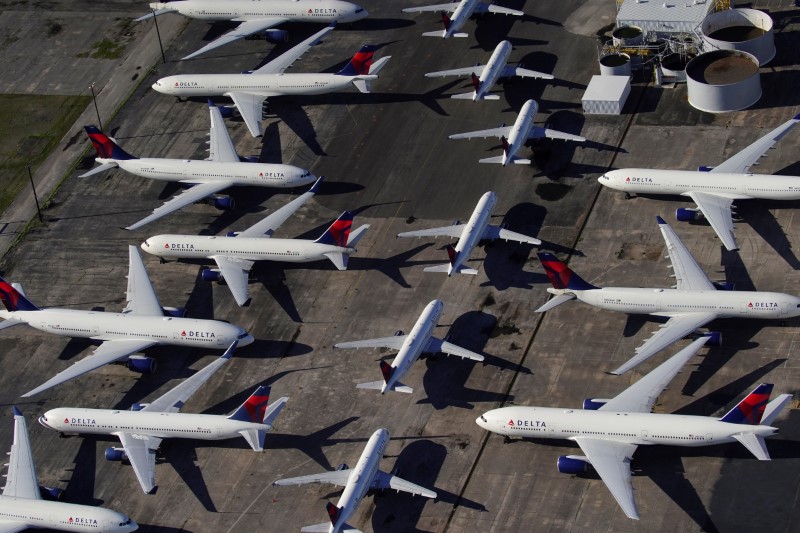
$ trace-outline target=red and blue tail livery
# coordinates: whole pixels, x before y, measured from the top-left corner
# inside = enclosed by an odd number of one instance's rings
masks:
[[[720,420],[724,422],[739,424],[758,425],[760,424],[766,406],[768,402],[773,388],[773,384],[764,384],[762,383],[724,416]]]
[[[337,73],[337,75],[348,76],[352,76],[367,75],[372,65],[374,53],[377,49],[377,45],[364,45],[351,59],[345,67]]]
[[[341,509],[329,501],[326,506],[326,510],[330,519],[331,523],[335,526],[341,514]]]
[[[354,216],[351,211],[345,211],[332,224],[314,243],[324,244],[342,247],[346,247],[348,242]]]
[[[380,363],[380,369],[385,383],[388,383],[392,376],[394,371],[394,368],[390,366],[387,362],[382,360]]]
[[[269,401],[270,387],[266,386],[261,386],[232,414],[227,418],[244,422],[263,423],[267,405]]]
[[[0,300],[8,312],[21,311],[37,311],[40,310],[16,289],[10,284],[0,277]]]
[[[84,128],[91,141],[94,148],[100,158],[119,160],[129,160],[137,158],[127,153],[110,138],[96,127],[92,126],[85,126]]]
[[[599,288],[587,282],[575,273],[563,262],[550,253],[543,252],[538,254],[540,260],[547,276],[555,289],[588,290],[597,289]]]

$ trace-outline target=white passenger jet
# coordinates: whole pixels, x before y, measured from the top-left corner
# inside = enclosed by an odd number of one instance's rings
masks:
[[[351,470],[345,465],[336,471],[279,480],[273,483],[280,486],[314,483],[327,483],[345,487],[337,506],[328,501],[326,508],[331,521],[304,527],[300,530],[304,532],[353,533],[362,533],[345,521],[350,517],[369,490],[381,490],[388,489],[422,495],[428,498],[436,498],[437,493],[407,481],[395,475],[379,470],[379,465],[386,447],[390,439],[389,431],[382,427],[370,437],[355,467]]]
[[[230,416],[180,413],[181,409],[189,399],[210,377],[230,359],[236,347],[235,341],[221,357],[186,380],[152,402],[133,405],[130,411],[115,409],[92,409],[63,407],[50,410],[39,418],[39,422],[45,427],[59,431],[62,435],[77,434],[112,435],[120,439],[123,448],[110,447],[106,450],[105,455],[107,461],[129,461],[144,492],[150,494],[156,486],[155,479],[156,452],[164,438],[187,438],[201,440],[222,440],[243,436],[254,451],[263,451],[266,433],[270,431],[275,420],[287,402],[287,397],[281,398],[268,407],[270,388],[262,385],[239,407]]]
[[[193,74],[177,75],[159,79],[151,87],[158,92],[179,97],[201,97],[224,96],[232,99],[251,134],[255,137],[262,135],[261,124],[263,113],[263,104],[267,98],[282,95],[313,95],[330,93],[348,88],[352,84],[362,93],[369,93],[371,81],[377,79],[379,73],[391,56],[383,57],[372,63],[376,45],[364,45],[343,69],[336,73],[287,73],[283,72],[305,52],[325,35],[334,29],[331,25],[256,70],[233,74]]]
[[[800,298],[784,293],[727,290],[709,280],[688,250],[672,229],[661,217],[656,217],[667,246],[667,250],[676,281],[676,287],[671,289],[616,287],[597,287],[583,280],[565,264],[549,253],[540,253],[539,257],[547,275],[553,285],[548,291],[556,296],[535,311],[544,312],[575,298],[595,307],[631,314],[645,314],[668,318],[655,334],[636,349],[636,355],[611,373],[621,374],[634,367],[683,337],[694,334],[698,329],[718,318],[740,317],[750,319],[785,319],[800,316]],[[716,343],[720,343],[721,337],[716,331],[713,336]]]
[[[38,483],[25,418],[15,405],[13,409],[14,423],[14,435],[7,466],[6,482],[0,495],[0,533],[14,533],[30,528],[45,528],[73,532],[125,533],[137,530],[138,526],[133,520],[118,512],[100,507],[44,500],[42,496],[42,489]],[[62,492],[57,489],[49,489],[50,492]]]
[[[0,325],[0,330],[21,324],[26,324],[41,331],[69,337],[90,339],[101,343],[92,354],[73,364],[40,386],[22,395],[28,397],[115,361],[127,359],[128,368],[139,373],[153,373],[156,367],[156,360],[150,357],[131,354],[156,345],[167,345],[223,349],[237,339],[242,347],[253,342],[253,337],[241,328],[223,321],[183,318],[183,310],[162,307],[158,301],[136,247],[129,245],[129,267],[126,297],[128,306],[120,313],[51,308],[41,309],[32,304],[18,286],[13,286],[0,277],[0,298],[5,308],[0,314],[4,320]]]
[[[440,31],[424,32],[423,36],[441,37],[446,39],[450,37],[468,37],[467,33],[459,32],[469,18],[474,15],[490,13],[519,16],[525,16],[524,12],[490,4],[483,3],[478,0],[461,0],[457,2],[409,8],[401,10],[406,13],[431,12],[441,12],[444,30]],[[451,17],[445,13],[452,13]]]
[[[737,200],[757,199],[780,200],[800,200],[800,177],[794,176],[754,174],[749,170],[779,140],[800,121],[800,113],[716,167],[701,167],[696,171],[631,168],[610,171],[597,179],[601,184],[612,189],[624,191],[627,198],[632,193],[677,195],[688,196],[698,208],[677,208],[676,219],[684,222],[706,218],[728,251],[738,250],[733,231],[733,202]]]
[[[125,229],[133,230],[193,203],[212,197],[214,207],[225,210],[233,208],[233,199],[228,196],[214,196],[219,192],[232,186],[256,186],[286,188],[302,186],[314,182],[316,178],[307,170],[291,165],[259,163],[243,160],[237,153],[228,133],[219,109],[209,101],[211,120],[209,158],[205,160],[150,158],[137,158],[124,151],[115,141],[93,126],[86,126],[85,129],[98,155],[95,160],[102,164],[79,177],[87,177],[109,169],[118,167],[137,176],[163,181],[176,182],[190,187],[154,210],[152,214]]]
[[[480,159],[479,163],[500,163],[505,167],[508,163],[521,164],[530,164],[531,160],[517,157],[516,153],[530,140],[545,138],[566,140],[578,142],[585,142],[584,137],[541,127],[535,126],[533,122],[538,109],[538,104],[533,100],[527,100],[523,106],[513,126],[504,126],[483,130],[450,135],[449,139],[463,139],[497,137],[501,139],[504,152],[502,156],[498,156]]]
[[[448,245],[447,250],[450,262],[425,268],[424,272],[446,272],[448,276],[456,273],[476,275],[479,271],[462,266],[468,260],[472,251],[481,240],[494,240],[499,238],[506,241],[511,240],[523,243],[537,245],[541,244],[541,240],[518,233],[510,231],[502,227],[489,224],[491,213],[496,202],[496,196],[494,192],[489,191],[481,197],[467,224],[463,225],[458,221],[450,226],[399,233],[397,237],[430,237],[445,236],[458,239],[456,246]]]
[[[350,232],[354,215],[346,210],[317,240],[271,238],[278,227],[316,192],[322,179],[321,177],[309,191],[242,232],[232,232],[225,236],[157,235],[145,240],[140,247],[145,251],[162,258],[191,259],[213,259],[219,268],[202,270],[202,278],[206,281],[225,281],[239,306],[245,306],[249,300],[249,272],[256,261],[275,261],[297,263],[324,260],[330,260],[338,270],[346,270],[350,254],[357,252],[355,247],[369,227],[368,223]]]
[[[568,455],[558,457],[557,467],[560,473],[579,474],[587,472],[589,466],[593,467],[626,515],[632,519],[640,519],[633,493],[630,466],[637,447],[656,444],[694,447],[739,442],[759,460],[770,460],[764,438],[776,434],[778,429],[770,426],[791,399],[792,395],[782,394],[767,404],[774,385],[761,384],[719,420],[713,417],[650,413],[659,395],[682,367],[708,339],[701,337],[634,384],[612,399],[585,399],[583,409],[516,406],[491,410],[475,420],[477,424],[487,430],[510,437],[569,440],[577,443],[585,455]]]
[[[391,337],[379,338],[339,343],[335,344],[334,348],[348,349],[353,348],[387,348],[399,351],[390,365],[381,359],[380,364],[383,380],[358,384],[356,388],[380,390],[383,395],[388,391],[395,391],[407,393],[412,393],[414,389],[398,381],[409,371],[411,366],[423,353],[435,353],[440,352],[450,355],[454,355],[476,361],[484,361],[484,356],[433,336],[433,330],[437,326],[445,304],[439,299],[430,302],[425,308],[409,334],[405,335],[401,332]]]
[[[273,0],[265,1],[239,0],[169,0],[165,2],[150,3],[150,6],[154,11],[135,20],[140,21],[164,14],[175,12],[190,18],[204,20],[210,22],[219,21],[240,22],[236,28],[224,34],[205,46],[182,59],[189,59],[239,39],[263,32],[270,42],[286,42],[289,32],[269,29],[286,22],[345,23],[357,21],[368,16],[367,10],[358,5],[340,0]]]
[[[451,95],[452,99],[471,99],[475,101],[484,100],[499,100],[499,95],[489,93],[499,78],[512,77],[530,77],[544,79],[554,79],[552,75],[514,66],[506,65],[512,50],[512,44],[508,41],[501,41],[493,52],[487,64],[436,72],[426,73],[425,77],[470,76],[474,89],[473,93],[466,93]]]

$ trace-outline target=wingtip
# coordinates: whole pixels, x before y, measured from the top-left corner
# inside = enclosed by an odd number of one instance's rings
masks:
[[[660,225],[667,225],[667,224],[661,216],[656,216],[657,223]]]
[[[216,106],[212,99],[208,98],[207,100],[209,108],[215,108]]]
[[[317,193],[320,187],[324,180],[324,176],[319,176],[308,192],[315,193]]]
[[[23,416],[21,412],[15,404],[12,408],[13,412],[14,417],[19,416]]]
[[[230,359],[232,356],[238,345],[239,340],[235,340],[228,348],[221,357],[223,359]]]

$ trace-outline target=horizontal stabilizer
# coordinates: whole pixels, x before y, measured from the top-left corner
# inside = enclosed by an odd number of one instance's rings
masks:
[[[108,162],[103,164],[85,173],[78,176],[78,177],[82,178],[91,176],[114,168],[118,168],[118,164],[115,162]]]
[[[369,75],[377,75],[380,71],[388,62],[391,56],[386,56],[379,59],[372,64],[368,72]]]
[[[441,272],[445,273],[449,272],[450,266],[449,262],[444,264],[427,267],[422,271],[427,272]],[[464,267],[460,267],[456,272],[462,274],[478,275],[478,271],[474,269]]]
[[[743,433],[732,436],[748,449],[757,459],[762,461],[767,460],[771,460],[764,439],[760,436],[753,433]]]
[[[9,328],[17,325],[27,323],[23,321],[18,319],[8,319],[0,323],[0,330],[7,329]]]
[[[474,98],[475,94],[474,92],[470,93],[463,93],[459,94],[451,95],[450,99],[463,99],[470,100]]]
[[[551,299],[539,308],[533,312],[538,313],[543,313],[552,309],[558,306],[575,298],[576,296],[573,294],[560,294]]]
[[[355,230],[351,232],[349,238],[347,242],[347,247],[355,247],[360,240],[366,233],[370,226],[369,224],[364,224]]]
[[[445,37],[447,31],[443,30],[436,30],[438,31],[425,32],[421,35],[423,36],[438,37]]]
[[[386,382],[382,380],[376,381],[356,384],[356,388],[360,389],[381,390]],[[393,386],[386,390],[407,393],[413,393],[413,388],[405,385],[397,381]]]
[[[349,255],[344,253],[338,252],[330,252],[322,255],[326,257],[333,263],[338,270],[342,271],[347,269]]]
[[[792,395],[788,394],[782,394],[769,402],[765,408],[761,421],[761,425],[770,426],[775,419],[792,398]]]
[[[283,409],[288,401],[289,397],[281,397],[267,408],[265,412],[264,417],[262,423],[271,426],[273,425],[275,420]]]
[[[484,158],[479,160],[479,163],[481,163],[502,164],[503,162],[504,157],[502,156],[493,156],[495,157]]]
[[[512,163],[521,165],[524,164],[526,165],[531,163],[531,160],[527,159],[519,158],[516,158],[516,157],[512,159]]]
[[[496,94],[484,94],[481,99],[488,100],[499,100],[500,98],[500,96]]]
[[[239,434],[243,436],[250,446],[254,451],[263,451],[263,446],[265,441],[266,431],[257,429],[248,429],[239,431]]]
[[[370,93],[371,89],[370,85],[368,80],[354,79],[353,82],[354,86],[358,89],[359,92],[366,94]]]

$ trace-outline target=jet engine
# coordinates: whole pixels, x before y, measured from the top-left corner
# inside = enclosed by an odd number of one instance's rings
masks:
[[[270,43],[278,44],[288,42],[289,38],[288,31],[284,30],[268,29],[262,33],[260,32],[246,36],[244,40],[264,40]]]
[[[560,473],[571,474],[583,474],[589,471],[591,464],[585,456],[569,455],[567,456],[559,456],[557,463],[557,468]]]
[[[222,281],[223,277],[219,269],[206,268],[201,271],[201,278],[205,281],[209,282]]]
[[[258,163],[261,161],[260,160],[259,156],[239,156],[240,161],[243,162],[254,163]]]
[[[112,462],[121,462],[128,461],[128,458],[123,448],[111,447],[105,450],[105,460]]]
[[[176,318],[186,318],[187,314],[186,308],[182,307],[162,307],[162,311],[165,316]]]
[[[223,118],[230,118],[238,115],[238,110],[235,106],[219,106],[218,108]]]
[[[588,398],[583,400],[583,410],[597,410],[604,405],[610,400],[608,399]]]
[[[703,214],[699,209],[687,208],[678,208],[675,213],[677,221],[686,222],[696,221],[704,218]]]
[[[336,469],[338,471],[346,470],[350,467],[345,463],[341,463],[343,464],[338,465]]]
[[[39,487],[40,493],[43,499],[50,501],[64,501],[64,490],[54,487],[40,486]]]
[[[225,211],[234,209],[235,205],[235,202],[233,198],[229,196],[216,196],[211,199],[211,204],[217,209]]]
[[[131,411],[140,411],[144,409],[150,403],[137,403],[139,402],[132,404],[130,408]]]
[[[157,367],[157,362],[154,358],[141,355],[132,355],[128,358],[127,365],[129,370],[143,374],[151,374],[155,372]]]
[[[735,283],[726,281],[724,282],[712,282],[714,286],[717,290],[727,291],[731,291],[735,290]]]

